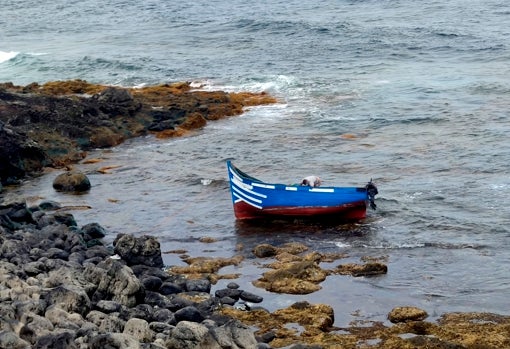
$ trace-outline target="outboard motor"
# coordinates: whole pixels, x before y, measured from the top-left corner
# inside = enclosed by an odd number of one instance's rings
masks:
[[[377,206],[376,207],[375,201],[375,197],[378,193],[378,190],[376,186],[371,179],[365,187],[365,188],[367,192],[369,202],[372,209],[375,210]]]

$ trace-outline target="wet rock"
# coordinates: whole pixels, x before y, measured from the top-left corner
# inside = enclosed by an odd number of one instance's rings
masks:
[[[165,308],[173,310],[178,309],[179,309],[179,307],[175,308],[175,303],[165,296],[157,292],[147,291],[146,290],[145,295],[144,302],[154,307]]]
[[[215,340],[219,344],[221,348],[255,348],[257,345],[257,341],[254,335],[252,330],[249,329],[249,327],[236,320],[231,320],[221,326],[213,326],[210,328],[210,332]]]
[[[168,273],[160,268],[143,265],[127,266],[124,260],[110,258],[113,252],[105,246],[86,246],[79,230],[56,222],[42,227],[35,225],[32,218],[37,214],[53,215],[39,210],[27,216],[24,204],[0,205],[0,347],[13,348],[152,348],[251,348],[292,347],[355,348],[359,347],[416,349],[427,348],[506,348],[510,346],[510,316],[485,313],[457,313],[445,314],[435,323],[425,321],[426,311],[411,307],[396,307],[388,316],[396,324],[389,327],[380,322],[363,321],[361,326],[356,325],[340,330],[334,327],[334,315],[331,306],[298,302],[287,308],[270,312],[260,307],[246,308],[242,312],[238,307],[220,306],[218,299],[207,292],[190,291],[186,289],[186,276],[179,274]],[[280,248],[272,266],[286,270],[292,276],[298,275],[313,280],[318,262],[337,257],[312,252],[301,256],[304,247],[290,244]],[[180,286],[181,291],[168,295],[162,294],[159,289],[147,290],[141,280],[152,276],[164,283]],[[205,258],[189,258],[190,264],[202,271],[215,270],[233,260],[226,259],[214,262]],[[215,292],[219,295],[242,294],[243,290],[234,283]],[[231,323],[233,317],[240,319],[245,325]],[[203,273],[198,280],[209,279],[210,275]]]
[[[151,130],[163,132],[176,129],[189,130],[203,127],[207,121],[241,114],[245,106],[276,103],[276,99],[264,93],[227,93],[220,91],[191,91],[190,83],[177,83],[133,89],[91,84],[81,80],[48,82],[43,85],[35,83],[25,86],[15,86],[9,83],[1,84],[0,95],[0,184],[15,184],[28,174],[36,174],[47,166],[60,167],[81,160],[89,149],[114,146],[129,138],[147,134]],[[176,130],[169,135],[174,137],[186,133]]]
[[[240,295],[240,298],[243,300],[247,302],[256,303],[260,303],[263,301],[263,297],[262,297],[246,291],[242,291]]]
[[[234,282],[231,282],[227,284],[227,288],[232,289],[237,289],[241,286],[240,285]]]
[[[93,239],[100,239],[104,238],[107,234],[107,231],[98,223],[90,223],[81,227],[81,231],[83,234],[88,236],[88,240]]]
[[[229,305],[234,306],[237,301],[237,299],[234,299],[230,297],[226,296],[220,298],[220,303],[225,305]]]
[[[298,262],[286,263],[276,270],[272,270],[264,273],[262,277],[252,283],[256,286],[264,288],[269,291],[281,293],[298,294],[306,294],[314,292],[322,288],[317,284],[324,281],[328,274],[328,272],[319,267],[316,263],[309,261]]]
[[[351,275],[356,277],[365,276],[371,276],[385,274],[387,273],[388,269],[386,265],[381,263],[375,262],[368,263],[361,265],[352,263],[350,264],[346,264],[337,266],[332,272],[337,274],[346,275]]]
[[[405,322],[412,321],[421,321],[428,317],[427,312],[421,309],[414,307],[395,307],[388,315],[388,319],[393,323]]]
[[[97,105],[100,111],[108,115],[115,116],[131,116],[141,108],[141,103],[134,100],[133,96],[131,94],[127,89],[115,87],[109,87],[101,92],[93,96],[93,101],[97,101]]]
[[[200,312],[196,307],[192,306],[187,306],[185,307],[180,309],[175,312],[175,318],[177,322],[184,321],[190,321],[199,323],[203,321],[204,319],[203,315]]]
[[[211,283],[209,280],[205,279],[192,279],[186,281],[186,287],[187,291],[204,292],[209,293],[211,289]]]
[[[204,348],[213,349],[220,349],[221,347],[217,341],[214,338],[207,327],[196,322],[180,321],[172,332],[172,337],[164,344],[169,348],[192,349]]]
[[[156,291],[160,290],[163,283],[161,279],[155,276],[144,276],[139,278],[144,288],[149,291]]]
[[[334,322],[334,314],[333,310],[330,306],[323,304],[311,304],[307,302],[297,302],[289,307],[277,310],[271,313],[266,310],[260,309],[249,311],[238,310],[234,308],[226,307],[222,309],[222,313],[227,314],[236,318],[249,325],[255,326],[259,329],[256,333],[258,336],[265,337],[273,347],[282,347],[289,346],[296,343],[309,341],[319,343],[321,341],[320,337],[325,335],[331,328]],[[294,331],[290,331],[287,327],[289,323],[298,325],[304,328],[302,335]],[[332,341],[328,344],[335,343],[337,345],[344,342],[338,341]],[[345,346],[348,347],[356,347],[354,346]]]
[[[178,294],[184,291],[184,289],[178,285],[174,283],[168,282],[164,282],[166,283],[162,283],[160,289],[159,287],[159,292],[164,295]]]
[[[175,325],[177,321],[176,320],[174,314],[168,309],[163,308],[163,309],[159,308],[154,311],[154,312],[152,316],[152,320],[158,322],[173,325]]]
[[[244,259],[243,256],[238,255],[231,258],[225,258],[221,257],[217,258],[201,257],[194,257],[185,258],[184,261],[189,265],[184,267],[178,266],[174,266],[168,269],[173,274],[182,274],[189,275],[189,279],[195,278],[199,279],[206,275],[209,279],[222,268],[226,266],[233,265],[239,265],[242,261]]]
[[[58,191],[69,192],[85,192],[90,190],[91,186],[90,182],[88,178],[84,173],[77,171],[69,171],[59,175],[54,179],[53,184],[53,188]]]
[[[146,266],[162,268],[164,266],[161,254],[160,244],[154,237],[145,235],[139,238],[136,238],[130,235],[119,235],[114,242],[114,252],[120,256],[126,262],[128,266],[141,264]]]
[[[259,258],[264,258],[271,257],[275,256],[278,252],[277,248],[269,244],[261,244],[256,246],[253,250],[254,255],[258,257]]]
[[[49,200],[45,200],[40,203],[39,204],[38,206],[41,210],[46,211],[57,210],[61,208],[62,208],[61,204],[57,202]]]
[[[234,289],[227,288],[223,289],[220,289],[215,291],[215,296],[219,298],[228,297],[237,300],[240,298],[241,294],[243,291],[239,289]]]
[[[131,318],[135,318],[142,319],[147,321],[151,321],[153,317],[154,309],[151,305],[147,304],[137,304],[136,306],[127,310],[129,313],[128,319]]]
[[[138,341],[129,334],[119,333],[111,333],[102,334],[94,337],[90,342],[89,348],[92,349],[117,348],[141,349],[141,345],[139,341]]]

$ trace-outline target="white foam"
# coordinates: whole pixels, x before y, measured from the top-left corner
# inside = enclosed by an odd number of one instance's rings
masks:
[[[2,63],[10,60],[17,56],[20,53],[18,52],[11,51],[9,52],[0,51],[0,63]]]

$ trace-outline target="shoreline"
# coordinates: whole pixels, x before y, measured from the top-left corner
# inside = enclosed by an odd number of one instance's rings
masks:
[[[24,86],[16,86],[11,83],[0,83],[0,182],[4,185],[15,184],[25,177],[36,175],[45,167],[63,168],[84,159],[89,150],[116,146],[128,139],[153,133],[158,138],[165,138],[186,136],[203,127],[209,122],[242,114],[246,107],[277,103],[277,99],[263,92],[257,93],[244,92],[228,93],[221,91],[204,91],[192,88],[191,83],[179,82],[139,88],[127,88],[93,84],[80,80],[48,82],[42,85],[35,83]]]
[[[127,234],[118,234],[112,244],[105,245],[101,240],[109,233],[97,223],[77,224],[73,216],[55,202],[44,202],[28,207],[24,202],[0,206],[0,297],[4,316],[0,318],[0,345],[15,348],[41,347],[42,343],[66,342],[66,348],[99,348],[107,343],[133,348],[169,348],[386,348],[502,348],[510,346],[510,317],[491,313],[443,313],[434,321],[429,321],[425,310],[404,305],[394,308],[388,315],[389,324],[377,321],[356,321],[344,327],[334,326],[335,313],[328,304],[298,301],[287,307],[270,312],[264,308],[264,299],[256,294],[242,290],[235,281],[240,275],[219,275],[221,268],[239,265],[244,259],[239,255],[228,258],[189,256],[181,258],[188,266],[164,266],[158,240],[148,235],[137,237]],[[264,273],[258,282],[268,282],[272,273],[274,284],[284,288],[272,291],[281,295],[297,293],[291,287],[314,280],[319,285],[323,277],[312,277],[329,271],[318,266],[318,262],[342,259],[341,255],[322,255],[298,243],[286,243],[279,246],[261,244],[251,251],[259,263],[269,263],[273,271]],[[336,272],[354,277],[371,277],[374,269],[351,265],[335,268]],[[231,279],[225,287],[211,291],[219,278]],[[163,253],[185,253],[185,251],[164,251]],[[204,236],[204,243],[212,242]],[[307,291],[313,297],[314,290]]]
[[[475,313],[448,313],[441,315],[438,321],[433,322],[429,322],[423,317],[423,313],[416,309],[403,309],[406,310],[415,310],[409,315],[397,315],[401,320],[394,325],[389,327],[377,322],[370,322],[363,324],[359,324],[346,328],[337,328],[333,327],[334,315],[327,305],[321,305],[299,302],[297,304],[286,309],[279,310],[269,313],[263,309],[257,309],[250,311],[243,311],[228,307],[224,307],[223,312],[230,317],[235,317],[240,319],[247,324],[262,329],[267,332],[257,334],[264,338],[256,344],[260,347],[275,347],[290,346],[299,343],[307,343],[307,345],[316,345],[323,348],[346,347],[395,348],[424,348],[432,346],[438,348],[479,348],[482,346],[488,348],[500,348],[510,346],[510,340],[507,329],[510,323],[509,317],[495,314]],[[6,252],[13,242],[5,237],[11,233],[18,237],[23,236],[29,230],[40,231],[39,227],[34,225],[39,220],[43,221],[41,228],[45,229],[46,232],[64,230],[75,225],[66,225],[72,222],[71,217],[58,212],[47,212],[39,207],[28,213],[19,202],[13,213],[12,207],[1,206],[2,217],[7,216],[13,222],[12,216],[15,217],[14,222],[19,224],[21,221],[21,226],[6,226],[9,222],[2,221],[2,231],[1,233],[3,250]],[[110,116],[122,110],[128,114],[123,118],[132,121],[133,115],[130,111],[133,106],[131,102],[135,100],[133,96],[132,100],[128,98],[129,103],[121,104],[119,108],[111,108],[104,105],[97,108],[99,114],[109,115],[109,117],[101,120],[106,123],[98,126],[97,130],[106,132],[103,136],[94,138],[96,143],[100,140],[105,142],[103,146],[108,147],[109,142],[117,142],[128,138],[115,138],[113,131],[105,131],[108,121],[112,122],[111,126],[115,129],[119,125],[125,124],[121,118],[111,121]],[[54,166],[66,166],[73,162],[73,157],[69,156],[66,161],[61,153],[54,156],[50,156],[51,150],[56,149],[55,144],[62,145],[62,142],[69,146],[70,152],[75,152],[75,156],[80,160],[79,156],[83,155],[81,148],[76,148],[79,144],[76,140],[65,143],[62,138],[57,138],[47,144],[47,148],[41,147],[43,153],[34,152],[29,154],[40,156],[35,158],[36,161],[42,159],[46,161],[52,160]],[[0,97],[5,98],[0,100],[0,109],[2,117],[0,120],[4,120],[5,115],[10,116],[4,113],[9,111],[8,107],[16,104],[14,103],[10,104],[6,98],[12,98],[18,103],[26,99],[17,99],[20,95],[24,96],[27,95],[45,103],[49,101],[57,103],[55,99],[46,99],[46,96],[41,97],[38,92],[31,91],[32,89],[36,90],[40,90],[40,85],[33,85],[33,86],[22,88],[26,91],[18,91],[13,94],[3,94],[6,92],[0,88]],[[184,120],[179,125],[175,124],[165,123],[167,128],[162,130],[162,136],[181,136],[195,129],[201,127],[202,123],[193,123],[189,121],[187,128],[181,128],[183,124],[187,125],[185,120],[201,120],[195,113],[188,119]],[[158,88],[153,88],[147,91],[150,98],[146,96],[146,101],[150,101],[151,105],[162,108],[169,112],[171,107],[167,105],[163,106],[155,104],[162,98],[161,91],[168,91],[168,89],[180,86],[179,89],[187,89],[179,84],[176,86],[163,86],[162,89]],[[23,268],[17,268],[15,263],[13,268],[10,264],[7,268],[11,274],[4,274],[2,277],[2,282],[4,293],[8,293],[11,298],[14,292],[12,287],[7,287],[12,274],[22,275]],[[7,123],[3,126],[2,131],[5,135],[10,136],[19,129],[23,132],[28,133],[26,126],[21,123],[22,117],[26,117],[27,113],[22,113],[12,119],[18,121],[19,125],[12,125]],[[152,119],[139,119],[135,122],[120,129],[123,133],[127,130],[141,130],[136,127],[143,126],[140,136],[146,132],[154,132],[148,130],[150,125],[147,120],[154,122],[157,114],[152,115]],[[30,328],[30,323],[28,318],[18,318],[16,326],[10,325],[14,333],[22,333],[21,328]],[[89,90],[83,87],[75,89],[78,94],[97,95],[96,99],[98,103],[101,101],[101,93],[94,90]],[[295,260],[292,262],[302,262],[307,254],[304,250],[299,253],[291,254]],[[117,106],[115,100],[125,94],[122,91],[120,95],[115,94],[117,91],[109,91],[112,92],[108,103],[112,102],[112,105]],[[219,93],[220,98],[212,100],[218,102],[218,104],[211,103],[216,106],[224,105],[225,101],[225,94]],[[31,279],[31,275],[27,274],[25,280],[21,280],[31,286],[37,285],[36,281]],[[33,162],[27,162],[29,171],[25,170],[25,174],[34,174],[38,171],[30,171],[32,168],[37,169]],[[111,255],[102,255],[101,260],[97,259],[92,264],[96,266],[110,257]],[[53,330],[49,332],[55,332],[61,335],[62,328],[52,322]],[[46,256],[39,257],[37,249],[31,258],[40,257],[35,260],[29,262],[42,262],[40,258],[49,258]],[[66,254],[62,254],[57,258],[51,258],[60,261],[55,263],[62,263],[61,260],[69,262],[69,256],[67,256],[67,260],[62,258]],[[66,102],[76,99],[82,102],[81,97],[68,97],[63,97]],[[306,314],[315,313],[319,315],[319,319],[310,319]],[[109,333],[120,333],[120,324],[115,320],[110,319],[109,321],[117,323],[118,327],[116,331],[108,332]],[[72,236],[76,233],[72,227],[64,236]],[[48,90],[56,96],[60,96],[58,90]],[[14,182],[21,177],[12,178],[7,176],[6,179]],[[38,308],[36,315],[41,316],[46,315]],[[249,334],[245,333],[251,344],[255,345]],[[177,327],[178,321],[174,324],[170,325],[172,331]],[[34,150],[33,144],[28,144],[26,149]],[[37,121],[37,117],[28,113],[31,119]],[[195,260],[199,260],[199,256],[191,257],[190,261]],[[37,306],[42,307],[39,303],[40,298],[35,299]],[[161,276],[159,272],[153,269],[154,276],[156,275]],[[129,136],[136,137],[138,133],[132,132]],[[91,264],[89,260],[85,265],[82,261],[81,267]],[[215,296],[209,295],[206,299],[214,299]],[[213,108],[198,108],[209,111]],[[35,246],[28,246],[29,250],[33,250]],[[48,323],[43,320],[38,318],[42,322],[43,322],[49,327]],[[31,291],[35,296],[31,298],[37,298],[35,291]],[[70,91],[65,89],[63,90],[68,92],[62,92],[64,95]],[[147,342],[140,340],[139,345]],[[33,270],[28,273],[35,273],[38,270]],[[183,276],[182,270],[177,275]],[[199,274],[206,274],[203,269]],[[53,289],[66,284],[62,283]],[[26,158],[29,160],[34,161],[34,158]],[[188,95],[187,98],[197,98]],[[276,249],[282,246],[272,246]],[[313,268],[313,257],[312,260],[312,265],[307,264]],[[210,274],[205,279],[211,279]],[[123,334],[125,330],[125,323],[122,332]],[[275,320],[282,320],[279,322],[272,322]],[[30,125],[38,124],[35,121]],[[22,222],[26,219],[26,225]],[[263,301],[259,304],[263,307]],[[2,261],[6,260],[3,255]],[[133,318],[139,319],[139,317],[134,316]],[[218,320],[217,325],[222,323]],[[235,108],[227,110],[238,110]],[[273,339],[271,333],[275,334]],[[154,109],[159,112],[161,109]],[[70,86],[75,86],[73,82]],[[208,99],[212,95],[207,95]],[[89,99],[93,97],[83,97]],[[55,217],[54,213],[59,213]],[[83,231],[83,227],[78,229]],[[49,267],[43,265],[45,269]],[[203,324],[203,320],[198,324]],[[203,326],[199,328],[203,331]],[[127,335],[132,337],[132,333]],[[84,86],[90,86],[86,83]],[[7,300],[8,303],[13,300]],[[77,85],[81,86],[81,82]],[[30,279],[30,283],[26,281]],[[48,85],[48,88],[53,85]],[[19,240],[14,239],[14,242]]]

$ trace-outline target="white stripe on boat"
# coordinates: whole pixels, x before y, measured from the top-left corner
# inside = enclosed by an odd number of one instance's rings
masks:
[[[270,185],[258,183],[253,182],[252,185],[255,187],[259,187],[269,189],[275,189],[275,186],[274,185]]]
[[[234,176],[232,179],[233,184],[234,184],[241,188],[246,190],[250,190],[254,188],[250,185],[243,182]]]
[[[286,189],[284,190],[293,191],[297,191],[297,187],[293,186],[288,186],[284,188]]]
[[[255,192],[256,191],[250,190],[254,188],[253,187],[245,183],[241,183],[239,182],[234,178],[232,178],[232,183],[235,188],[236,186],[241,190],[245,191],[251,194],[262,198],[267,198],[267,195]]]
[[[252,203],[244,199],[235,193],[232,194],[239,199],[239,200],[244,202],[250,205],[259,209],[262,209],[262,207],[258,205]],[[236,201],[237,203],[237,200]]]
[[[237,173],[231,168],[229,166],[229,170],[235,179],[236,179],[241,182],[242,182],[241,176],[240,178]]]
[[[329,189],[321,188],[313,188],[308,191],[313,192],[319,192],[330,193],[334,193],[334,189],[330,188]]]
[[[245,198],[253,201],[260,204],[262,203],[262,200],[260,200],[248,195],[240,190],[236,187],[232,187],[234,191],[238,193],[242,198]]]

